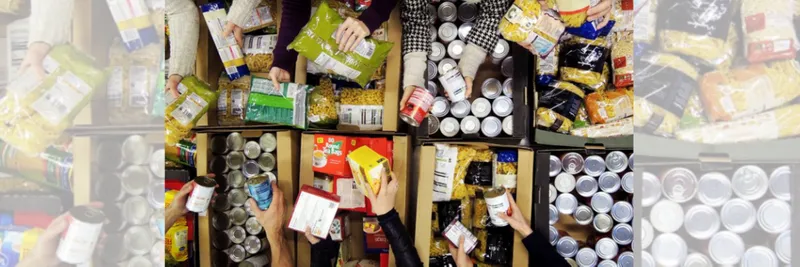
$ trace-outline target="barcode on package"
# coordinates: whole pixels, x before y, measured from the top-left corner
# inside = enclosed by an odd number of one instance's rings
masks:
[[[340,123],[350,125],[369,126],[382,125],[383,113],[383,106],[371,105],[373,106],[349,105],[340,105]]]
[[[320,53],[318,57],[313,61],[320,66],[335,73],[343,76],[353,80],[357,78],[361,73],[361,72],[354,69],[346,65],[331,57],[325,53]]]

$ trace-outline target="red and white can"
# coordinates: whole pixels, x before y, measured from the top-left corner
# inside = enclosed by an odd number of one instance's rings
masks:
[[[68,229],[62,233],[60,242],[56,252],[58,259],[66,263],[73,264],[81,264],[90,262],[98,240],[101,234],[105,216],[102,211],[96,208],[87,206],[78,206],[71,209]]]
[[[415,87],[409,99],[406,104],[402,109],[400,113],[401,119],[412,126],[417,127],[421,124],[432,105],[434,98],[433,94],[425,88],[419,87]]]

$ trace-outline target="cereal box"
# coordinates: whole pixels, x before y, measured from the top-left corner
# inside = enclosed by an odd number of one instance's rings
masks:
[[[351,152],[347,156],[347,161],[349,162],[352,173],[356,183],[364,194],[368,196],[368,194],[365,188],[365,184],[370,186],[373,193],[378,194],[380,187],[382,174],[386,173],[387,177],[391,171],[388,159],[373,150],[367,146],[362,146]]]
[[[314,172],[318,172],[335,176],[347,177],[351,177],[350,167],[346,161],[347,154],[356,148],[357,144],[356,138],[343,136],[320,134],[314,134],[314,149],[312,157],[312,168]]]

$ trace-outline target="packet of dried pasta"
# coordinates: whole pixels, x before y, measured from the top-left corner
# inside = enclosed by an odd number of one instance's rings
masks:
[[[218,98],[218,94],[210,89],[209,85],[194,76],[183,77],[181,82],[178,86],[184,93],[166,107],[165,114],[166,145],[176,145],[181,139],[190,138],[192,134],[191,129],[196,125],[197,121],[206,114],[211,104],[216,103]]]
[[[134,51],[151,44],[158,44],[160,40],[159,34],[152,23],[149,10],[144,0],[106,0],[107,5],[120,33],[123,42],[129,51]]]
[[[320,78],[320,84],[313,89],[309,94],[308,105],[309,105],[308,116],[309,126],[316,128],[335,128],[339,121],[338,120],[337,108],[338,104],[334,95],[334,86],[330,78]]]
[[[303,129],[307,128],[307,94],[311,86],[292,83],[281,83],[279,88],[274,88],[273,82],[265,78],[257,77],[253,77],[250,88],[250,93],[247,104],[245,116],[245,120],[249,122],[255,122],[288,125],[296,128]]]
[[[744,35],[745,49],[745,55],[750,63],[756,63],[784,59],[793,59],[798,48],[797,37],[793,20],[795,0],[782,0],[770,1],[768,4],[757,0],[742,0],[741,16]]]
[[[634,6],[636,1],[632,0],[614,0],[612,4],[612,13],[611,11],[612,20],[616,21],[615,25],[612,30],[613,32],[620,31],[634,31]]]
[[[433,202],[448,201],[452,199],[462,199],[468,197],[468,191],[464,182],[468,167],[477,153],[476,149],[466,146],[462,146],[442,144],[436,144],[436,166],[434,172]],[[450,221],[440,219],[440,221],[446,224]]]
[[[583,90],[568,82],[558,81],[554,81],[545,86],[540,92],[538,107],[536,111],[536,123],[537,127],[560,133],[569,133],[577,114],[579,108],[582,103],[585,96]]]
[[[603,75],[607,60],[610,53],[606,38],[599,38],[592,40],[579,37],[573,37],[565,42],[561,48],[559,74],[561,80],[582,84],[595,90],[597,90],[604,86],[608,80],[607,75]]]
[[[633,92],[628,90],[607,90],[592,93],[586,96],[585,101],[586,108],[591,122],[594,124],[602,124],[619,120],[633,115]]]
[[[430,243],[430,256],[433,257],[439,257],[444,256],[449,254],[449,242],[447,239],[443,238],[436,238],[432,237]]]
[[[538,67],[535,68],[536,74],[536,83],[541,85],[545,85],[551,82],[556,80],[558,76],[558,64],[560,49],[560,45],[556,45],[553,52],[549,53],[546,58],[535,58]]]
[[[683,115],[689,99],[698,87],[697,80],[699,76],[697,69],[685,60],[676,55],[661,53],[654,53],[637,60],[637,64],[642,67],[637,68],[636,77],[638,85],[635,91],[634,106],[634,125],[646,132],[666,136],[671,136]]]
[[[591,5],[591,1],[590,0],[555,0],[556,6],[560,15],[562,20],[567,27],[579,27],[586,21],[587,17],[587,12]],[[591,0],[598,3],[600,1],[595,0]],[[538,2],[536,1],[530,1],[533,2]]]
[[[277,34],[268,34],[266,35],[260,35],[256,36],[250,35],[246,35],[244,39],[244,44],[242,48],[245,55],[244,59],[250,71],[268,73],[272,65],[274,57],[273,52],[277,43],[278,38]]]
[[[519,43],[521,45],[530,45],[532,53],[543,58],[550,54],[564,32],[565,28],[558,15],[555,11],[548,9],[543,9],[538,1],[532,1],[518,0],[511,6],[502,19],[498,27],[499,31],[507,40]]]
[[[486,149],[478,149],[475,156],[467,169],[467,174],[465,178],[465,183],[470,197],[474,197],[477,193],[485,191],[492,187],[493,175],[492,162],[493,158],[493,154],[492,150]]]
[[[219,95],[217,103],[217,121],[220,126],[244,125],[244,121],[246,112],[246,106],[250,92],[251,76],[246,76],[233,81],[230,81],[226,75],[220,75],[218,83],[218,91]]]
[[[754,114],[780,106],[800,96],[800,63],[794,60],[785,60],[771,63],[750,65],[728,71],[717,71],[706,74],[700,84],[700,93],[705,109],[710,121],[726,121]]]
[[[569,133],[574,136],[579,136],[587,138],[602,138],[622,136],[633,135],[634,131],[634,117],[629,117],[624,119],[606,124],[593,125],[575,129],[574,129]]]
[[[383,122],[385,86],[381,86],[376,85],[377,89],[343,88],[340,94],[340,99],[337,111],[339,119],[339,124],[340,128],[354,128],[357,130],[379,130],[383,128]],[[382,82],[375,84],[383,84]]]
[[[634,63],[633,59],[634,53],[633,31],[619,31],[612,35],[611,59],[613,70],[613,79],[615,87],[619,88],[633,86]]]
[[[455,199],[451,201],[439,202],[433,204],[438,206],[437,208],[439,217],[438,219],[440,224],[438,229],[444,231],[450,223],[457,219],[460,222],[468,229],[472,229],[472,220],[473,222],[472,213],[473,209],[472,204],[472,200],[469,198],[464,198],[462,199]]]
[[[245,63],[244,56],[242,52],[241,47],[237,44],[233,34],[226,37],[223,36],[224,28],[227,22],[227,15],[222,2],[212,2],[200,6],[202,12],[210,33],[224,66],[225,70],[228,75],[230,80],[235,80],[244,76],[250,75],[250,71]]]
[[[276,21],[274,19],[276,12],[275,11],[277,7],[276,3],[273,1],[261,1],[261,3],[253,10],[244,26],[242,27],[244,33],[248,33],[265,28],[276,25]]]
[[[124,124],[145,123],[152,119],[149,115],[150,98],[150,94],[156,86],[160,71],[152,66],[158,66],[161,60],[160,46],[150,46],[129,53],[121,41],[117,37],[109,51],[109,62],[110,76],[106,88],[106,105],[108,112],[108,121],[112,124]]]
[[[633,31],[634,47],[634,53],[637,57],[645,51],[652,49],[652,46],[658,46],[654,44],[656,37],[656,16],[657,0],[636,0],[634,3]]]
[[[498,150],[493,160],[493,187],[501,187],[515,191],[517,184],[518,156],[518,151],[513,149]]]
[[[699,0],[695,1],[662,1],[658,4],[667,5],[659,10],[664,10],[663,16],[659,16],[661,22],[659,26],[660,46],[663,51],[677,53],[699,59],[702,64],[717,68],[725,68],[730,65],[730,61],[733,56],[732,51],[732,44],[728,44],[732,33],[735,37],[735,31],[732,23],[734,14],[739,7],[738,0]]]
[[[677,139],[686,141],[709,144],[735,143],[755,141],[763,141],[796,136],[800,135],[800,105],[795,104],[731,121],[721,122],[711,124],[693,129],[681,130],[675,133]]]
[[[479,193],[474,200],[473,207],[473,211],[472,216],[473,214],[472,223],[474,228],[480,229],[484,229],[492,226],[491,221],[488,211],[488,209],[483,193]]]

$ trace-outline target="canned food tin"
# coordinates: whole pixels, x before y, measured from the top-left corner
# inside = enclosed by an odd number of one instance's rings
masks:
[[[438,96],[439,89],[438,88],[437,84],[433,81],[427,81],[426,85],[426,90],[434,97]],[[435,67],[435,64],[434,65]]]
[[[236,207],[240,207],[244,205],[248,198],[244,190],[240,189],[232,189],[228,194],[228,199],[232,206]]]
[[[571,194],[564,193],[566,194],[560,194],[556,199],[555,204],[558,210],[561,214],[565,214],[570,215],[576,210],[578,203],[576,198]]]
[[[431,109],[431,114],[435,116],[436,117],[445,117],[450,111],[450,105],[446,98],[444,97],[435,97]]]
[[[119,232],[123,230],[127,227],[127,222],[123,216],[121,208],[116,204],[103,205],[102,211],[104,215],[108,221],[106,223],[104,227],[105,231],[110,232]],[[14,220],[11,217],[10,220]]]
[[[149,222],[150,216],[152,215],[153,209],[145,198],[141,196],[134,196],[125,200],[123,204],[122,209],[123,215],[128,223],[132,225],[141,225]]]
[[[259,163],[254,160],[249,160],[245,162],[241,171],[246,178],[251,178],[257,175],[261,172],[261,167],[260,169]]]
[[[554,226],[550,225],[549,228],[549,241],[552,246],[555,246],[560,236],[559,232],[558,231]]]
[[[242,262],[246,257],[247,256],[247,252],[246,251],[242,245],[237,244],[233,246],[226,250],[226,255],[227,253],[230,259],[230,260],[236,263]]]
[[[216,185],[216,181],[214,179],[203,176],[200,176],[194,179],[195,184],[193,189],[186,204],[186,208],[191,211],[196,213],[200,213],[206,210],[214,193],[214,189]]]
[[[647,207],[651,206],[659,200],[661,196],[661,181],[653,174],[648,172],[644,172],[642,179],[642,187],[643,191],[642,200],[642,206]]]
[[[723,226],[730,231],[737,233],[744,233],[750,231],[756,223],[757,218],[755,207],[748,201],[739,198],[730,200],[724,204],[720,212],[720,219]]]
[[[451,117],[448,117],[441,120],[440,125],[440,129],[439,129],[442,134],[447,137],[452,137],[458,134],[460,128],[459,123],[456,119]]]
[[[514,69],[513,58],[509,56],[502,60],[501,67],[501,72],[504,77],[508,78],[512,78],[513,76]]]
[[[461,120],[460,126],[461,130],[464,134],[474,134],[479,132],[481,123],[479,119],[474,116],[468,116]]]
[[[650,253],[646,251],[641,251],[642,257],[642,266],[645,267],[656,267],[655,261]]]
[[[428,4],[427,6],[427,10],[429,17],[429,22],[432,24],[436,22],[438,15],[436,6],[432,5],[433,4]]]
[[[230,229],[233,224],[229,215],[227,212],[218,213],[217,212],[212,219],[212,225],[214,229],[222,231],[229,229]]]
[[[508,96],[506,97],[512,98],[513,88],[513,78],[509,78],[505,79],[502,85],[502,91],[503,95]]]
[[[270,172],[271,171],[275,168],[276,164],[276,160],[275,156],[271,153],[266,153],[266,152],[261,154],[258,158],[258,165],[261,170],[266,172]]]
[[[424,120],[434,101],[434,97],[428,89],[419,87],[415,87],[405,106],[401,107],[400,114],[399,113],[401,119],[413,127],[418,127]]]
[[[73,264],[88,263],[91,259],[97,242],[102,230],[105,216],[101,210],[87,206],[78,206],[70,209],[70,214],[72,218],[67,229],[63,234],[56,252],[58,259],[66,263]]]
[[[762,203],[758,209],[757,218],[758,225],[767,233],[775,234],[779,234],[783,232],[788,231],[791,225],[791,206],[784,201],[777,199],[771,199]]]
[[[269,258],[265,255],[262,255],[258,256],[253,256],[246,259],[239,264],[238,267],[263,267],[268,265],[269,263]]]
[[[605,170],[605,163],[602,157],[595,155],[591,155],[593,156],[586,157],[584,165],[584,172],[588,175],[595,177],[600,176]]]
[[[150,183],[151,178],[150,171],[141,166],[135,165],[129,165],[121,174],[120,180],[122,188],[127,194],[132,195],[140,195],[144,193]]]
[[[778,266],[780,262],[773,251],[766,247],[762,246],[755,246],[748,249],[744,254],[741,260],[741,267],[772,266]]]
[[[765,171],[757,166],[751,165],[747,165],[741,167],[735,171],[731,180],[732,189],[735,194],[742,199],[752,201],[760,198],[765,194],[768,189],[768,177]]]
[[[676,231],[683,225],[684,211],[682,207],[678,204],[669,200],[661,200],[652,207],[650,211],[650,221],[655,230],[666,233],[671,233]]]
[[[596,214],[592,222],[592,223],[594,230],[600,233],[607,233],[612,230],[613,224],[613,219],[607,214]]]
[[[457,8],[454,3],[450,2],[442,2],[438,7],[437,13],[439,20],[446,22],[455,22],[458,17],[457,12]]]
[[[456,39],[458,35],[458,29],[456,25],[450,22],[443,22],[439,27],[438,31],[439,39],[440,39],[442,43],[446,44]]]
[[[630,224],[625,223],[621,223],[614,226],[612,230],[612,238],[617,244],[625,246],[631,244],[633,240],[633,229]]]
[[[679,203],[683,203],[693,198],[697,191],[697,179],[694,173],[688,169],[684,168],[674,168],[667,171],[662,178],[661,184],[663,193],[666,198]]]
[[[158,178],[163,179],[165,175],[165,149],[158,149],[151,155],[149,163],[150,170],[155,177]],[[190,157],[194,157],[193,155]]]
[[[152,148],[141,135],[131,135],[123,141],[122,148],[122,161],[129,164],[134,165],[143,165],[147,163],[148,158],[151,154]]]
[[[576,209],[573,215],[574,218],[577,224],[582,225],[587,225],[592,224],[594,217],[594,213],[590,210],[592,209],[585,205],[581,205],[576,208]]]
[[[612,259],[616,257],[618,253],[618,247],[616,243],[610,238],[603,238],[596,242],[595,249],[596,253],[597,251],[597,256],[602,259],[607,260]]]
[[[231,204],[228,200],[227,195],[221,194],[220,194],[216,196],[212,206],[213,210],[214,210],[220,213],[228,210],[231,208]]]
[[[554,155],[550,155],[549,160],[549,175],[550,177],[554,177],[558,175],[561,172],[562,168],[562,164],[561,159]]]
[[[791,264],[791,257],[792,253],[791,248],[791,231],[785,231],[779,235],[775,242],[775,247],[774,245],[775,252],[777,256],[783,263],[787,264]]]
[[[451,102],[458,102],[467,100],[466,91],[466,84],[464,79],[456,66],[439,77],[439,80],[447,95]],[[440,68],[446,68],[447,64],[440,64]],[[441,61],[446,63],[446,60]]]
[[[572,192],[575,188],[576,184],[576,180],[574,176],[568,173],[561,173],[556,176],[556,177],[554,181],[555,186],[558,191],[562,193],[568,193]]]
[[[106,237],[105,241],[106,243],[103,249],[104,253],[99,257],[102,263],[116,266],[128,257],[128,249],[124,245],[124,239],[122,234],[111,234]],[[163,252],[164,248],[162,245],[161,249]]]
[[[717,264],[732,265],[739,263],[742,255],[745,251],[745,245],[741,237],[733,232],[725,231],[721,231],[712,236],[708,245],[708,252],[711,259]],[[655,246],[655,241],[653,245]]]
[[[246,251],[250,254],[257,254],[266,250],[268,243],[265,237],[263,240],[255,236],[248,236],[245,240],[243,244],[243,247],[244,245]]]
[[[633,267],[637,264],[634,263],[634,253],[629,251],[625,251],[627,252],[620,253],[618,258],[617,261],[617,267]],[[606,260],[602,262],[600,263],[607,262],[610,260]],[[603,266],[597,266],[600,267],[605,267]],[[610,266],[608,267],[612,267],[614,266]]]
[[[492,116],[487,116],[481,123],[481,131],[485,137],[495,137],[499,135],[501,133],[502,129],[502,124],[500,120],[496,117]]]
[[[701,240],[705,240],[710,238],[720,229],[720,219],[715,209],[704,205],[694,205],[686,213],[684,220],[684,228],[688,234],[694,238]]]
[[[245,229],[241,226],[234,226],[229,229],[224,231],[229,237],[234,244],[239,244],[243,243],[247,235]]]
[[[613,204],[613,200],[611,196],[607,193],[603,192],[598,192],[591,197],[590,204],[594,211],[598,213],[606,213],[610,212]]]
[[[492,109],[496,116],[503,117],[510,115],[512,113],[513,109],[513,101],[508,97],[504,96],[500,96],[493,101]]]
[[[501,187],[497,187],[488,190],[484,194],[485,200],[492,225],[502,227],[508,225],[508,222],[496,215],[499,213],[504,213],[509,216],[511,215],[510,204],[508,198],[505,193],[505,189]]]
[[[483,96],[487,99],[495,99],[499,97],[502,93],[502,85],[499,80],[498,80],[494,78],[488,78],[482,83],[481,90]]]
[[[474,26],[474,24],[470,22],[468,22],[460,25],[458,29],[458,35],[459,39],[465,42],[467,41],[466,39],[469,34],[469,33]]]
[[[251,235],[259,235],[262,231],[263,233],[263,228],[261,224],[259,223],[255,217],[251,217],[249,218],[248,218],[245,224],[245,228],[247,233]]]
[[[642,245],[642,249],[647,249],[651,244],[654,238],[654,231],[651,223],[647,219],[643,218],[641,220],[641,235],[640,240]]]
[[[598,256],[594,250],[594,249],[584,247],[586,248],[581,248],[577,253],[575,257],[576,263],[581,267],[595,267],[597,263],[597,260]]]
[[[625,201],[621,201],[614,203],[611,210],[611,214],[614,220],[618,222],[625,223],[632,221],[633,217],[633,207],[629,202]]]
[[[252,217],[256,215],[255,214],[252,209],[249,201],[245,201],[244,205],[243,206],[248,215]]]
[[[434,135],[438,130],[440,126],[440,122],[438,118],[435,116],[431,114],[430,114],[425,117],[428,119],[428,135]]]
[[[508,135],[511,136],[513,136],[513,115],[509,115],[503,119],[502,124],[503,132]]]
[[[131,254],[140,256],[148,253],[151,249],[156,240],[152,234],[148,229],[143,226],[133,226],[127,230],[123,237],[125,245],[128,249]]]
[[[465,47],[465,43],[463,41],[459,40],[454,40],[448,44],[447,52],[449,57],[454,59],[459,60],[464,51]]]
[[[618,191],[621,186],[621,181],[620,176],[613,172],[603,172],[598,179],[598,184],[600,189],[605,192],[610,193],[614,193]]]
[[[228,148],[229,151],[242,151],[245,141],[244,137],[239,133],[237,132],[233,132],[228,135],[226,139],[226,144]]]
[[[493,64],[497,65],[501,63],[508,55],[510,51],[510,47],[508,42],[500,37],[491,55]],[[506,76],[509,77],[511,76]]]
[[[249,159],[256,159],[261,153],[261,148],[259,143],[255,141],[249,141],[245,144],[244,149],[244,155]]]
[[[450,58],[446,58],[438,62],[438,71],[440,76],[443,76],[449,72],[450,70],[457,69],[457,63],[454,59]]]
[[[718,172],[712,172],[702,175],[698,182],[698,186],[697,199],[701,201],[704,204],[713,207],[717,207],[721,206],[730,199],[733,194],[729,178],[723,174]]]
[[[556,244],[556,249],[559,255],[566,258],[572,258],[577,254],[579,245],[577,241],[573,237],[566,236],[559,239]]]
[[[428,55],[428,59],[435,62],[439,62],[445,58],[446,54],[446,49],[444,45],[442,43],[438,42],[432,42],[431,45],[431,50],[429,54]],[[445,73],[440,72],[439,73],[440,75]],[[440,67],[439,71],[442,69]]]
[[[427,80],[429,80],[428,84],[430,84],[430,81],[438,76],[438,68],[437,63],[431,60],[428,60],[427,63],[427,70],[426,68],[427,74]]]
[[[244,185],[246,180],[243,174],[240,170],[233,170],[225,175],[226,178],[228,183],[231,188],[242,188]]]
[[[772,195],[777,198],[782,200],[789,201],[791,198],[791,185],[790,180],[791,174],[789,166],[781,166],[773,171],[770,176],[769,183],[769,189]]]
[[[226,155],[226,165],[227,163],[229,169],[236,170],[241,169],[242,165],[246,159],[245,158],[243,153],[239,151],[233,151]]]
[[[213,240],[212,241],[212,245],[218,250],[224,250],[228,248],[232,245],[232,241],[230,239],[227,234],[216,234]]]
[[[274,152],[277,147],[277,141],[276,136],[272,133],[264,133],[259,139],[259,144],[262,150],[263,151],[269,153]]]
[[[267,175],[259,175],[252,178],[247,181],[247,187],[251,195],[254,199],[261,210],[267,210],[269,207],[272,201],[273,194],[271,182]]]
[[[473,115],[478,118],[484,118],[490,114],[492,106],[490,102],[485,98],[476,98],[471,104],[471,110]]]
[[[450,106],[450,113],[456,118],[463,118],[470,114],[471,109],[471,105],[469,101],[465,100],[464,101],[452,102]]]
[[[622,265],[622,263],[618,264],[612,260],[603,260],[596,265],[598,267],[624,267],[622,266],[629,267],[633,267],[633,262],[631,259],[631,265]]]
[[[239,226],[244,225],[248,217],[248,216],[245,210],[241,207],[235,207],[228,211],[227,213],[231,220],[231,224]]]
[[[429,27],[429,40],[432,42],[436,42],[438,38],[438,30],[432,23]]]
[[[634,153],[630,153],[632,154],[629,157],[628,162],[628,166],[630,170],[634,170]]]
[[[166,184],[162,181],[161,182],[157,182],[150,185],[148,191],[148,197],[147,199],[152,208],[157,209],[163,209],[165,206],[165,193],[164,189]]]
[[[621,182],[621,186],[623,190],[627,193],[632,194],[634,193],[634,173],[632,172],[626,172],[622,177]]]
[[[478,12],[478,8],[477,5],[469,3],[463,2],[465,3],[460,4],[458,8],[458,19],[463,22],[470,22],[475,20],[477,16]]]
[[[148,267],[152,266],[152,262],[145,257],[140,255],[139,255],[131,257],[124,265],[126,267]]]
[[[224,156],[218,155],[212,157],[209,163],[209,169],[211,173],[220,174],[224,174],[222,173],[228,172],[229,168],[226,162],[226,160]]]
[[[561,165],[564,171],[570,174],[574,175],[580,173],[584,168],[584,158],[579,154],[574,152],[570,152],[565,154],[561,158]]]
[[[555,187],[551,184],[549,184],[549,203],[554,203],[556,199],[558,193]]]
[[[692,253],[687,256],[687,257],[683,266],[691,267],[698,266],[698,267],[705,266],[714,266],[713,262],[705,255],[698,253]]]
[[[606,155],[605,160],[606,168],[610,171],[617,173],[623,172],[628,166],[628,158],[623,152],[619,151],[612,151]]]
[[[576,183],[575,187],[578,194],[583,197],[592,197],[598,190],[598,184],[597,180],[593,177],[586,175],[579,177]]]
[[[559,212],[555,205],[551,204],[549,206],[549,215],[548,219],[549,225],[553,225],[557,223],[559,219]]]
[[[212,154],[219,155],[223,155],[228,153],[229,151],[227,143],[227,139],[226,137],[221,135],[217,135],[212,137],[209,145],[211,150]]]

